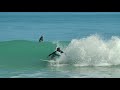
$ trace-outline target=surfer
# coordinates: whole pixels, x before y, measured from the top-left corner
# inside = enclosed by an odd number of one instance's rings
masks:
[[[43,40],[43,36],[42,34],[39,40],[39,42],[42,42]]]
[[[59,57],[61,53],[64,53],[59,47],[56,49],[57,50],[47,56],[50,57],[51,55],[51,59],[55,59],[56,56]]]

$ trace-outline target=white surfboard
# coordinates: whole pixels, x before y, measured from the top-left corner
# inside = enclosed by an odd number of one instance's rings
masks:
[[[50,62],[56,62],[56,60],[43,60],[41,61]]]

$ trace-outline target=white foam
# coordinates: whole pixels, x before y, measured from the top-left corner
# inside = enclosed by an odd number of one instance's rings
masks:
[[[59,63],[66,64],[66,63],[69,64],[73,64],[79,66],[85,66],[83,65],[92,66],[103,66],[116,65],[120,64],[120,38],[116,36],[111,37],[111,39],[107,40],[103,40],[100,36],[96,34],[97,35],[92,35],[85,38],[77,39],[73,39],[67,47],[65,48],[64,49],[65,54],[60,57],[59,59]]]

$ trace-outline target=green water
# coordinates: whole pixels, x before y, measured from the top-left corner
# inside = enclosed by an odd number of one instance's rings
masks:
[[[34,68],[38,66],[41,67],[39,66],[43,66],[45,65],[44,63],[46,62],[41,62],[41,58],[42,60],[47,59],[48,59],[47,56],[56,49],[57,45],[51,42],[45,42],[41,43],[29,41],[19,40],[16,40],[12,41],[0,42],[0,67],[4,67],[7,68],[5,67],[14,68],[21,68],[30,67],[32,66]]]

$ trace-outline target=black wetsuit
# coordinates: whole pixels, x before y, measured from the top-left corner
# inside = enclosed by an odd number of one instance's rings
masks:
[[[58,57],[61,55],[57,54],[57,52],[64,53],[63,51],[55,51],[52,53],[48,55],[51,56],[51,59],[54,59],[57,56]],[[52,55],[52,56],[51,55]]]
[[[43,41],[43,36],[41,36],[39,40],[39,42]]]

